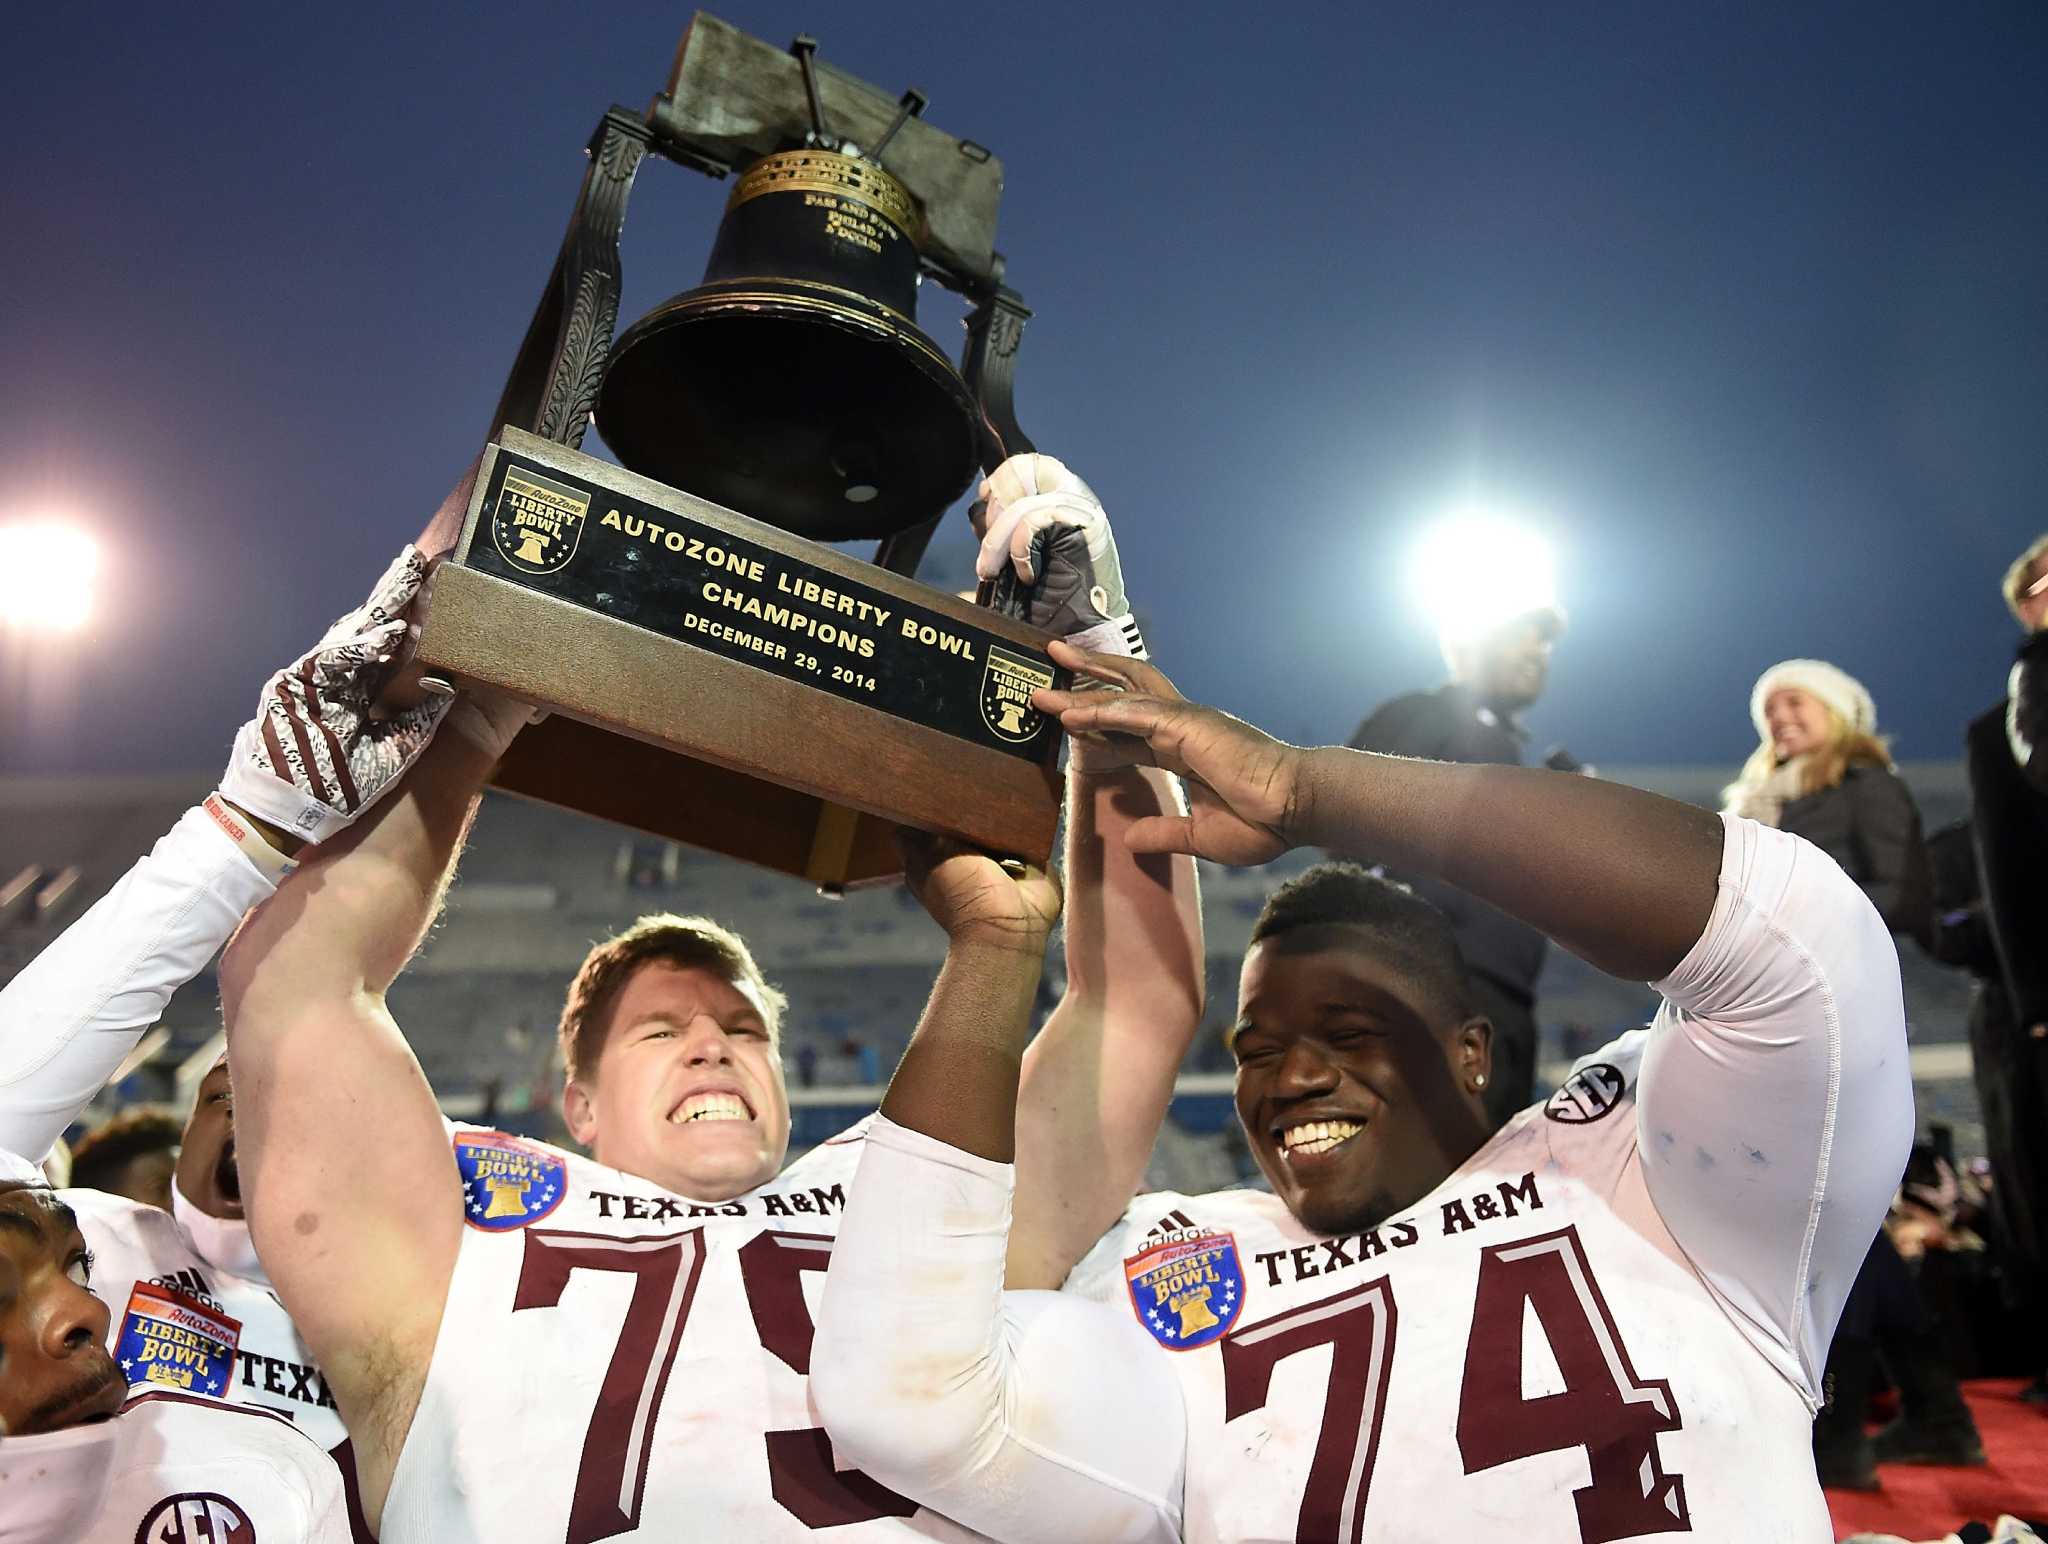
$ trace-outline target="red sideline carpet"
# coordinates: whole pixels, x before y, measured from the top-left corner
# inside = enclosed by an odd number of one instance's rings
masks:
[[[1972,1519],[1990,1523],[2002,1512],[2037,1522],[2048,1521],[2048,1406],[2024,1404],[2017,1397],[2023,1379],[1995,1379],[1969,1382],[1962,1387],[1982,1436],[1989,1463],[1980,1468],[1941,1468],[1900,1465],[1880,1465],[1881,1491],[1866,1493],[1829,1490],[1827,1495],[1838,1538],[1866,1531],[1894,1534],[1913,1541],[1937,1539]]]

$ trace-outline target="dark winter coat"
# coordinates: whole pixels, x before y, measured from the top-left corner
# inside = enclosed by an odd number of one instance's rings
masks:
[[[1863,890],[1891,930],[1928,944],[1933,925],[1933,877],[1918,810],[1904,783],[1891,771],[1874,763],[1852,764],[1839,784],[1784,804],[1778,826],[1804,838],[1828,853]]]
[[[2041,776],[2044,760],[2043,705],[2048,703],[2048,633],[2036,633],[2021,646],[2010,697],[1972,722],[1966,734],[1966,765],[1971,794],[1971,813],[1988,921],[2015,1021],[2022,1027],[2048,1022],[2048,792],[2031,779]],[[2006,720],[2014,705],[2028,756],[2028,767],[2019,765]]]

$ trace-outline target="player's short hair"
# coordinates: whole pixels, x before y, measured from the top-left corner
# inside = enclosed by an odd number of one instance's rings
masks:
[[[1252,929],[1250,946],[1272,941],[1285,951],[1290,935],[1332,925],[1360,929],[1375,936],[1374,953],[1387,957],[1415,976],[1450,1022],[1462,1022],[1475,1011],[1468,968],[1448,919],[1438,908],[1401,883],[1376,874],[1354,863],[1334,861],[1319,863],[1279,887],[1268,898]]]
[[[737,985],[751,986],[766,1010],[771,1044],[777,1046],[786,997],[766,980],[744,941],[733,931],[706,917],[663,913],[645,916],[590,950],[569,988],[557,1033],[567,1077],[586,1076],[595,1066],[610,1028],[611,1012],[628,979],[643,965],[654,962],[712,970]]]
[[[157,1151],[175,1152],[182,1140],[183,1123],[165,1109],[143,1105],[117,1114],[81,1137],[71,1153],[70,1185],[105,1191],[120,1180],[120,1171],[134,1159]]]
[[[2037,570],[2048,558],[2048,533],[2044,533],[2030,544],[2009,567],[2002,581],[2002,593],[2015,618],[2019,619],[2022,594]]]

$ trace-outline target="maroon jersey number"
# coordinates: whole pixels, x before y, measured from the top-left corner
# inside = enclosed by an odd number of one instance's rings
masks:
[[[633,1274],[635,1288],[584,1439],[564,1544],[590,1544],[638,1528],[651,1452],[651,1438],[704,1259],[700,1232],[630,1240],[535,1228],[528,1229],[512,1311],[558,1306],[571,1272],[581,1269]],[[764,1433],[773,1498],[812,1530],[914,1513],[918,1506],[857,1470],[836,1470],[828,1436],[818,1427]],[[815,1327],[802,1293],[801,1272],[827,1268],[832,1240],[822,1235],[761,1233],[736,1253],[760,1344],[798,1375],[807,1377]]]
[[[822,1428],[808,1427],[765,1432],[773,1497],[809,1528],[822,1529],[891,1516],[908,1517],[917,1510],[917,1504],[885,1487],[860,1471],[835,1469],[829,1440]],[[762,1346],[796,1373],[807,1378],[815,1326],[802,1291],[801,1272],[826,1270],[833,1240],[828,1236],[763,1231],[736,1252],[750,1308]]]
[[[627,1240],[535,1228],[527,1230],[512,1310],[557,1307],[571,1274],[579,1269],[632,1274],[633,1290],[582,1447],[566,1535],[566,1544],[588,1544],[638,1528],[651,1451],[650,1440],[704,1259],[699,1233]]]
[[[1638,1377],[1594,1277],[1574,1227],[1482,1250],[1473,1322],[1467,1348],[1457,1434],[1466,1474],[1542,1453],[1584,1447],[1592,1483],[1573,1492],[1583,1544],[1602,1544],[1652,1533],[1690,1531],[1682,1475],[1664,1473],[1656,1439],[1682,1424],[1669,1382]],[[1530,1398],[1523,1395],[1523,1323],[1533,1309],[1565,1385],[1562,1391]]]
[[[1380,1435],[1396,1322],[1395,1308],[1387,1280],[1383,1278],[1235,1330],[1221,1342],[1226,1422],[1265,1406],[1275,1366],[1288,1356],[1315,1346],[1330,1345],[1332,1350],[1323,1417],[1298,1517],[1296,1539],[1356,1544],[1361,1540],[1364,1508]]]
[[[1583,1544],[1604,1544],[1652,1533],[1691,1531],[1682,1476],[1664,1472],[1655,1439],[1682,1425],[1669,1382],[1638,1377],[1595,1280],[1574,1227],[1482,1250],[1476,1302],[1467,1348],[1457,1434],[1466,1474],[1542,1453],[1584,1447],[1592,1482],[1574,1493]],[[1381,1429],[1397,1321],[1390,1285],[1382,1278],[1235,1330],[1220,1345],[1227,1422],[1264,1407],[1278,1362],[1321,1344],[1333,1348],[1324,1409],[1297,1522],[1298,1544],[1358,1544]],[[1523,1395],[1523,1323],[1526,1309],[1534,1309],[1564,1381],[1562,1392],[1530,1398]]]

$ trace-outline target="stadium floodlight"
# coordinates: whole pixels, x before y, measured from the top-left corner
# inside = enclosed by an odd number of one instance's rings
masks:
[[[1558,610],[1554,558],[1550,543],[1527,522],[1491,508],[1464,508],[1432,525],[1415,545],[1409,566],[1410,590],[1444,642],[1455,643],[1477,639],[1505,623],[1533,612]]]
[[[99,548],[87,531],[57,521],[26,521],[0,526],[0,624],[27,630],[69,632],[82,628],[92,613],[94,583],[99,567]]]

